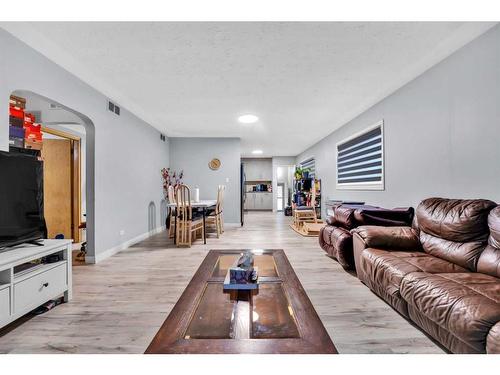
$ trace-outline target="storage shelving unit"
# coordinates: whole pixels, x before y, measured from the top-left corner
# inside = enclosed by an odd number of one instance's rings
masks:
[[[298,179],[294,179],[294,197],[293,201],[296,206],[301,206],[305,205],[310,198],[312,194],[311,188],[316,189],[316,200],[315,205],[317,217],[319,219],[321,219],[321,180],[312,178],[302,178]]]

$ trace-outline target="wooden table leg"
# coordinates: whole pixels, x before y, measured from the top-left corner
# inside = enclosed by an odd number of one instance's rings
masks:
[[[177,243],[177,212],[175,207],[170,214],[174,214],[174,245],[178,244]]]
[[[203,233],[204,239],[203,237],[204,241],[204,244],[206,244],[206,207],[203,207],[202,211],[203,213],[203,226],[204,230]]]

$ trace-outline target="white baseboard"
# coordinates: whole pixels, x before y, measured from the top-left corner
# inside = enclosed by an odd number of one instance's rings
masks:
[[[97,263],[116,254],[117,253],[126,249],[150,237],[155,234],[159,233],[166,230],[165,226],[159,226],[155,230],[146,232],[123,243],[99,253],[95,256],[86,256],[85,259],[86,263],[93,264]]]

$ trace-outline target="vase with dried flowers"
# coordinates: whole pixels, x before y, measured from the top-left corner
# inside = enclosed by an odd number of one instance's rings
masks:
[[[163,182],[163,190],[165,199],[168,199],[168,190],[169,186],[173,186],[174,188],[182,184],[183,175],[183,171],[182,170],[179,172],[173,171],[172,172],[170,168],[163,168],[161,171],[162,178]]]

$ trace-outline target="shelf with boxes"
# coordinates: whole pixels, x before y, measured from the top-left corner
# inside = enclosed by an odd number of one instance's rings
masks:
[[[25,111],[26,105],[26,99],[17,96],[11,95],[9,102],[9,146],[17,148],[23,148],[37,150],[41,150],[43,145],[43,137],[41,129],[41,124],[37,123],[34,115]]]

